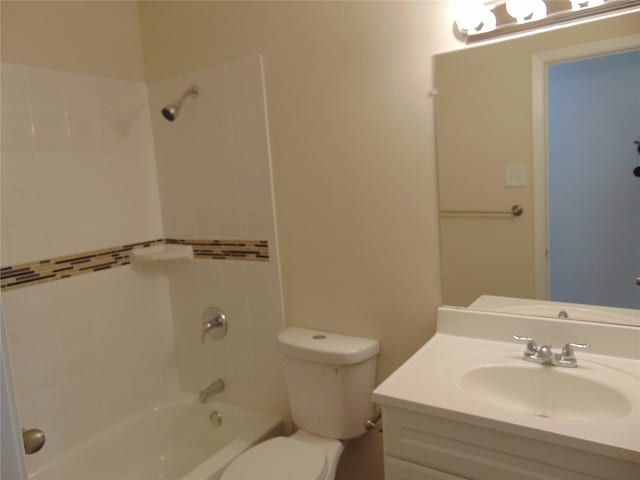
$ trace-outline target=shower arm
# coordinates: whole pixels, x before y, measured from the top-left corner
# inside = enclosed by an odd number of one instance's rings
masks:
[[[194,85],[192,85],[189,89],[184,92],[174,104],[174,106],[178,107],[179,108],[182,104],[188,97],[192,96],[196,97],[199,96],[199,90],[198,86]]]

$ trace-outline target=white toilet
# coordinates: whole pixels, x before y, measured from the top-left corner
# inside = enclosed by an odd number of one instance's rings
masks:
[[[365,422],[373,413],[371,394],[375,384],[376,357],[380,345],[374,340],[335,334],[300,328],[287,328],[278,335],[278,341],[285,356],[285,368],[287,387],[292,417],[299,430],[290,437],[276,437],[261,443],[249,449],[234,460],[223,473],[222,480],[333,480],[339,458],[343,450],[342,440],[357,437],[365,432]]]

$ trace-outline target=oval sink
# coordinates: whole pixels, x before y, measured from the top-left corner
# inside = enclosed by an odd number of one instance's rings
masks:
[[[625,396],[609,386],[579,375],[573,370],[535,365],[488,365],[475,368],[465,373],[460,379],[461,388],[479,400],[509,410],[539,416],[575,421],[600,421],[623,417],[632,412],[632,405]]]

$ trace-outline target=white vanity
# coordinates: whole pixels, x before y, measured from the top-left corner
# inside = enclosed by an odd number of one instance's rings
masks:
[[[640,328],[630,326],[481,311],[455,307],[440,307],[436,335],[374,391],[374,400],[382,406],[384,425],[385,480],[447,480],[462,479],[485,480],[640,480]],[[568,343],[591,344],[589,349],[574,352],[578,367],[562,366],[560,351]],[[537,343],[526,345],[513,339],[512,335],[532,337]],[[526,362],[523,355],[527,349],[530,357]],[[552,352],[542,346],[553,346]]]

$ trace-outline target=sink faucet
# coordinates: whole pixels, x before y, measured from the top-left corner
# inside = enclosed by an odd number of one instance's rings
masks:
[[[221,379],[217,379],[211,384],[203,388],[199,393],[199,403],[205,403],[209,397],[217,393],[222,392],[225,388],[225,382]]]
[[[527,342],[523,358],[527,361],[544,365],[556,366],[569,368],[573,368],[577,367],[577,360],[575,356],[574,348],[580,348],[585,349],[590,347],[590,344],[578,343],[574,343],[570,342],[565,345],[560,354],[552,352],[552,347],[548,345],[538,346],[533,338],[519,335],[511,335],[514,339]]]

